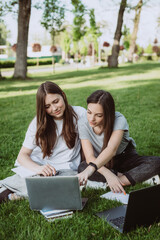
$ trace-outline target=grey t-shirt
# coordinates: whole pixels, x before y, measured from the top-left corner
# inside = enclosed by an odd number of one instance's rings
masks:
[[[91,143],[93,147],[95,156],[97,158],[100,153],[103,145],[104,133],[100,134],[102,135],[97,135],[90,126],[87,119],[87,113],[84,118],[80,119],[79,123],[78,121],[78,125],[79,135],[80,139],[88,139]],[[124,130],[124,132],[122,140],[117,151],[116,155],[120,154],[124,151],[130,141],[133,145],[136,146],[136,144],[134,140],[129,136],[129,127],[126,118],[119,112],[115,112],[115,119],[113,131],[118,130]]]

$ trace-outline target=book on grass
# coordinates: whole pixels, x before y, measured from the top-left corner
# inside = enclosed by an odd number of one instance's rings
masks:
[[[128,204],[129,194],[126,194],[126,195],[123,193],[114,193],[110,191],[111,192],[108,192],[100,196],[101,198],[105,198],[111,200],[116,200],[122,202],[120,203]]]
[[[62,216],[51,218],[47,218],[45,219],[49,222],[52,222],[56,220],[66,219],[67,218],[71,218],[73,214],[69,214],[69,215]]]
[[[70,216],[72,216],[73,212],[74,211],[68,210],[48,210],[42,209],[44,210],[40,210],[40,213],[48,220],[62,218]]]

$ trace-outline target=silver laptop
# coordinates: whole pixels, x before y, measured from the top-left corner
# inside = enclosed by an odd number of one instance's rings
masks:
[[[155,222],[159,222],[160,220],[160,185],[154,185],[156,186],[147,187],[139,190],[133,191],[129,194],[129,198],[128,205],[124,205],[104,211],[96,213],[97,216],[103,219],[107,222],[113,227],[121,232],[121,233],[128,232],[134,229],[138,226],[147,226],[154,223]]]
[[[49,210],[61,210],[65,209],[72,210],[82,210],[84,206],[88,199],[86,198],[81,198],[81,194],[79,184],[78,177],[76,176],[55,176],[51,177],[29,177],[25,179],[28,193],[29,199],[30,208],[33,210],[44,210],[42,209]]]

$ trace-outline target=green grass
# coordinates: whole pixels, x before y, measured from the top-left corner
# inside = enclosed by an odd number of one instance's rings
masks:
[[[8,79],[0,81],[0,127],[1,131],[0,138],[0,180],[13,174],[11,169],[14,165],[15,160],[20,149],[28,126],[35,114],[35,99],[36,91],[39,85],[46,80],[53,81],[61,86],[66,94],[70,104],[86,107],[86,98],[92,92],[98,89],[104,89],[110,91],[114,97],[116,104],[116,110],[124,114],[128,121],[130,128],[130,134],[135,140],[137,144],[137,149],[140,154],[147,155],[160,155],[159,147],[160,139],[159,117],[160,115],[160,63],[149,62],[138,64],[127,64],[115,69],[101,68],[97,68],[85,70],[61,72],[55,74],[47,73],[38,73],[31,76],[31,78],[25,81]],[[83,211],[76,212],[71,219],[66,219],[58,221],[49,224],[40,213],[35,211],[31,211],[27,200],[6,203],[0,205],[0,239],[26,239],[30,240],[35,239],[62,239],[67,240],[78,239],[82,240],[91,239],[96,240],[107,239],[126,240],[130,239],[137,240],[156,240],[160,239],[159,225],[155,224],[150,227],[139,228],[127,234],[121,234],[115,230],[103,221],[94,215],[97,211],[101,211],[119,205],[119,202],[106,200],[98,197],[106,191],[89,189],[81,193],[83,196],[89,198],[88,203]],[[129,192],[133,189],[137,189],[143,187],[142,183],[132,187],[127,187],[125,191]]]

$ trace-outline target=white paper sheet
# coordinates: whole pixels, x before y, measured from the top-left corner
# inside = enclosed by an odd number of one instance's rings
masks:
[[[129,194],[126,194],[126,195],[123,193],[114,193],[110,191],[110,192],[104,194],[100,196],[100,197],[112,200],[116,200],[121,202],[125,204],[128,204]]]
[[[34,172],[22,166],[17,167],[12,169],[11,170],[23,178],[32,176],[36,175],[36,172]]]

